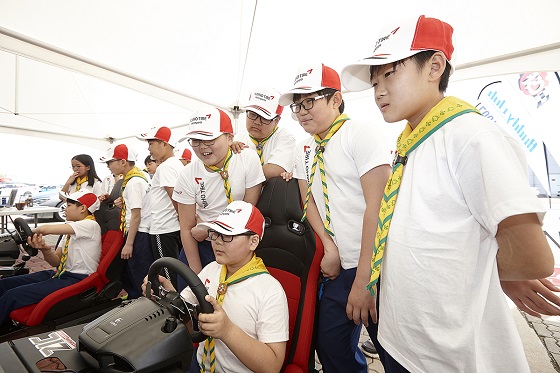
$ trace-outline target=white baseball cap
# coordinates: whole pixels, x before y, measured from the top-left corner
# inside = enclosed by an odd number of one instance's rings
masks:
[[[167,143],[173,147],[177,147],[177,140],[173,134],[170,128],[163,126],[161,127],[155,127],[151,128],[148,132],[141,134],[135,137],[141,140],[158,140],[163,141]]]
[[[88,210],[92,214],[99,209],[100,203],[99,199],[95,194],[90,191],[86,189],[80,189],[80,190],[70,194],[61,191],[60,196],[65,200],[77,201],[81,204],[86,206]]]
[[[244,201],[233,201],[223,210],[215,221],[208,222],[204,222],[197,224],[197,228],[207,229],[211,229],[223,234],[230,235],[239,235],[250,231],[256,233],[262,239],[264,233],[265,221],[263,216],[259,210],[256,207],[249,203]]]
[[[106,155],[100,158],[100,162],[107,162],[113,160],[119,160],[123,159],[129,161],[136,162],[137,158],[137,154],[134,150],[130,149],[124,144],[120,144],[111,147],[108,149]]]
[[[326,88],[331,88],[340,91],[341,89],[341,84],[339,75],[335,70],[321,63],[317,63],[313,64],[308,64],[300,66],[294,79],[293,88],[289,91],[281,95],[278,103],[283,106],[287,106],[293,103],[293,94],[307,94],[319,91]]]
[[[211,140],[216,138],[225,133],[233,133],[232,123],[230,117],[222,110],[215,108],[208,109],[204,109],[198,110],[190,117],[188,131],[186,135],[179,140],[181,142],[188,138],[203,140]]]
[[[370,66],[387,64],[402,60],[423,51],[430,50],[440,51],[445,55],[453,70],[452,58],[454,49],[452,40],[453,28],[448,24],[436,18],[428,18],[423,15],[416,18],[407,20],[395,25],[385,28],[380,34],[376,42],[372,56],[365,58],[360,61],[344,67],[341,74],[343,84],[349,91],[360,91],[371,88]]]
[[[281,114],[283,110],[283,106],[279,105],[278,102],[281,94],[276,90],[271,88],[257,88],[251,92],[247,105],[243,107],[246,110],[255,112],[265,119],[273,119]]]

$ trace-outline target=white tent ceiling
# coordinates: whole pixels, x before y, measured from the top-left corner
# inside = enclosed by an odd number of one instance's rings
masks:
[[[254,86],[272,86],[282,91],[289,88],[296,69],[303,62],[320,61],[340,71],[345,64],[364,57],[370,53],[379,29],[390,20],[420,14],[438,17],[450,23],[455,29],[457,68],[452,81],[523,71],[560,71],[560,26],[557,18],[560,10],[560,2],[553,0],[530,2],[523,0],[502,1],[474,0],[469,2],[450,0],[383,2],[367,0],[285,0],[221,0],[209,1],[177,0],[161,2],[142,0],[107,1],[61,0],[40,1],[22,0],[0,0],[0,133],[11,133],[71,140],[104,149],[112,138],[119,141],[158,125],[167,125],[174,128],[184,125],[191,111],[202,105],[218,106],[234,114]],[[362,115],[376,115],[370,91],[358,94],[345,94],[348,108]],[[287,114],[283,122],[292,123]]]

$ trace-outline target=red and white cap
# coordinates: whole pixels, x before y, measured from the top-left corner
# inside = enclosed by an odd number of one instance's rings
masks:
[[[340,91],[341,89],[341,84],[339,75],[335,70],[321,63],[315,64],[308,64],[300,66],[294,80],[293,87],[291,90],[281,95],[278,103],[283,106],[287,106],[293,103],[293,94],[307,94],[319,91],[326,88],[331,88]]]
[[[197,224],[197,227],[204,229],[211,229],[223,234],[230,235],[238,235],[250,231],[256,233],[262,239],[264,233],[265,221],[263,216],[259,210],[256,207],[249,203],[244,201],[233,201],[223,210],[215,221],[209,222],[204,222]]]
[[[179,158],[180,159],[184,159],[188,161],[191,161],[192,155],[191,149],[185,148],[182,152]]]
[[[186,135],[178,141],[183,141],[188,138],[203,140],[211,140],[216,138],[225,133],[233,133],[232,123],[230,117],[222,110],[215,108],[208,109],[204,109],[198,110],[190,117],[188,131]]]
[[[107,162],[113,160],[120,160],[122,159],[135,162],[137,159],[137,155],[135,151],[129,148],[124,144],[120,144],[111,147],[108,149],[106,155],[100,158],[100,162]]]
[[[92,214],[99,209],[100,203],[98,198],[95,194],[90,191],[86,189],[80,189],[80,190],[70,194],[61,191],[60,196],[65,200],[77,201],[81,204],[86,206],[88,210]]]
[[[177,141],[170,128],[163,126],[161,127],[155,127],[151,128],[148,132],[141,134],[135,137],[141,140],[160,140],[166,142],[173,147],[177,147]]]
[[[284,107],[278,104],[280,94],[277,90],[270,88],[257,88],[251,92],[247,105],[243,107],[246,110],[254,112],[266,119],[273,119],[277,116],[281,115]]]
[[[380,34],[374,48],[373,55],[353,64],[346,66],[341,73],[343,85],[350,91],[360,91],[371,88],[370,66],[387,64],[399,61],[426,50],[433,50],[442,52],[453,69],[452,57],[454,49],[452,40],[453,28],[448,24],[436,18],[428,18],[423,15],[419,17],[400,22],[402,23],[385,28]]]

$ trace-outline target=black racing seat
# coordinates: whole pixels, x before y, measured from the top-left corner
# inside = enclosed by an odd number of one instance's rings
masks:
[[[300,222],[303,213],[297,179],[293,179],[288,182],[279,177],[268,179],[264,187],[257,206],[265,218],[266,227],[264,236],[256,250],[256,254],[263,260],[269,271],[282,285],[288,300],[290,338],[288,342],[285,362],[282,371],[286,372],[303,372],[314,371],[314,356],[313,349],[315,313],[317,298],[317,287],[320,271],[320,263],[323,256],[323,247],[321,241],[317,238],[308,222]]]

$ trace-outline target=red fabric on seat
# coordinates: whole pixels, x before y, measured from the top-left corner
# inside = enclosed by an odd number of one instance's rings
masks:
[[[46,314],[54,305],[71,297],[78,296],[88,290],[95,289],[96,295],[109,282],[107,275],[107,270],[115,258],[121,251],[124,241],[121,231],[110,230],[105,233],[102,238],[102,252],[100,262],[96,272],[93,273],[82,281],[52,293],[36,304],[26,306],[10,312],[10,318],[22,325],[27,326],[35,326],[42,323]]]

